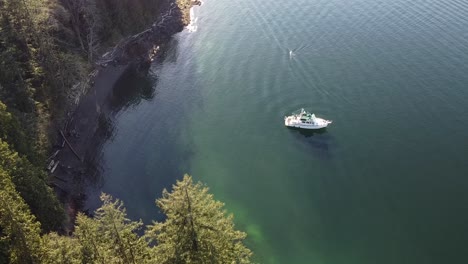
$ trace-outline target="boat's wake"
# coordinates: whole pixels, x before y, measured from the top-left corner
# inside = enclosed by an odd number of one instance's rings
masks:
[[[296,48],[292,49],[288,49],[289,51],[289,56],[290,60],[291,60],[295,58],[296,54],[300,54],[303,50],[310,47],[312,45],[310,44],[302,44],[302,45]]]

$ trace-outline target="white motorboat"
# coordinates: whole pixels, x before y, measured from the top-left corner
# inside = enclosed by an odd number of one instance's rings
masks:
[[[327,127],[328,125],[332,123],[332,121],[330,120],[326,120],[315,116],[315,114],[307,112],[302,108],[299,113],[293,113],[292,115],[284,117],[285,126],[292,127],[307,129],[319,129]]]

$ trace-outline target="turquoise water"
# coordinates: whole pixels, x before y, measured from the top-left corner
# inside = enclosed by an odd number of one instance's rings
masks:
[[[251,0],[208,0],[194,12],[198,18],[196,32],[182,32],[174,38],[163,62],[152,64],[149,76],[131,76],[122,81],[118,89],[134,89],[149,84],[141,100],[133,100],[114,115],[114,136],[105,144],[103,154],[103,184],[98,189],[123,199],[132,218],[142,218],[147,224],[153,218],[162,219],[153,201],[186,172],[204,182],[235,216],[237,227],[248,232],[247,244],[255,251],[255,259],[262,263],[328,263],[332,264],[373,263],[468,263],[466,248],[468,241],[468,7],[467,1],[416,0],[412,1],[328,0],[269,1]],[[319,133],[287,129],[283,124],[283,116],[302,107],[334,122],[328,129]]]

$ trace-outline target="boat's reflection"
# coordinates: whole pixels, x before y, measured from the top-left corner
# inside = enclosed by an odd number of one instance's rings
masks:
[[[292,127],[288,127],[288,129],[295,131],[302,135],[306,137],[306,138],[311,137],[315,135],[322,135],[327,133],[327,128],[317,129],[304,129]]]
[[[288,128],[296,138],[298,143],[309,146],[311,146],[307,148],[311,153],[320,158],[325,159],[332,159],[332,151],[331,153],[333,140],[332,134],[328,133],[327,128],[319,129],[318,130],[304,129],[288,127]]]

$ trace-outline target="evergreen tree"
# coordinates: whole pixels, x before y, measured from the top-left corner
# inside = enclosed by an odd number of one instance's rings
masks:
[[[13,148],[19,153],[23,155],[27,155],[32,153],[32,150],[29,144],[29,140],[27,138],[21,127],[19,122],[15,116],[8,112],[5,104],[0,101],[0,138],[6,141]]]
[[[89,262],[82,262],[82,247],[77,238],[65,236],[60,236],[55,233],[50,233],[43,236],[42,261],[41,263],[46,264],[72,264],[91,263]]]
[[[155,223],[150,227],[145,236],[158,245],[153,250],[158,263],[250,263],[251,251],[244,246],[242,242],[247,234],[234,230],[233,215],[226,216],[226,212],[223,208],[224,204],[213,199],[213,195],[208,193],[208,188],[200,183],[194,184],[190,176],[185,175],[182,181],[177,181],[171,193],[164,189],[162,198],[156,201],[157,205],[168,218],[163,222]]]
[[[96,212],[95,218],[91,219],[83,215],[79,215],[77,222],[76,235],[78,237],[83,248],[83,255],[87,263],[123,263],[127,264],[144,263],[150,263],[149,247],[144,238],[138,236],[136,231],[140,229],[142,225],[141,221],[137,222],[131,221],[126,218],[126,213],[122,202],[118,200],[113,200],[111,196],[104,194],[100,196],[103,204]]]
[[[79,241],[81,248],[81,252],[83,263],[97,263],[101,264],[110,263],[119,263],[118,259],[113,253],[110,248],[114,245],[109,245],[101,235],[101,229],[98,222],[94,219],[90,218],[83,214],[79,212],[77,219],[75,229],[75,235]]]
[[[74,236],[60,236],[55,233],[45,234],[41,239],[40,226],[17,191],[10,175],[0,167],[0,220],[1,248],[4,252],[0,259],[4,262],[9,258],[10,263],[34,263],[57,264],[66,263],[70,264],[87,263],[111,264],[115,263],[128,264],[161,263],[165,264],[194,263],[250,263],[251,252],[242,243],[247,234],[235,230],[232,215],[227,216],[222,203],[214,200],[212,195],[208,193],[208,188],[199,183],[194,184],[191,177],[186,175],[183,180],[176,183],[171,193],[164,190],[162,199],[157,200],[157,204],[167,216],[166,221],[149,226],[145,236],[140,237],[137,233],[143,223],[128,220],[122,202],[104,194],[100,197],[104,204],[95,213],[95,217],[91,218],[81,213],[77,216]]]
[[[41,248],[40,225],[29,211],[28,207],[16,190],[10,176],[0,167],[0,225],[4,236],[2,239],[8,241],[9,247],[10,263],[26,264],[33,263],[41,263]]]
[[[6,239],[2,239],[4,236],[2,231],[0,227],[0,264],[9,263],[9,256],[8,252],[9,248],[8,242]]]
[[[60,228],[65,218],[64,211],[53,191],[46,183],[46,179],[47,175],[41,169],[34,166],[25,158],[20,156],[15,152],[10,150],[8,144],[0,139],[0,167],[4,169],[11,177],[16,189],[29,206],[32,212],[38,219],[45,231],[56,230]]]

